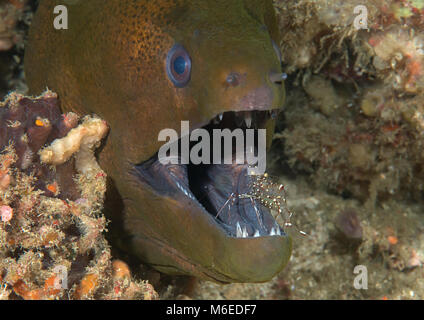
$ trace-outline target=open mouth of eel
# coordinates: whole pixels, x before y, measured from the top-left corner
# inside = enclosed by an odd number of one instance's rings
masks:
[[[181,160],[176,164],[163,164],[159,161],[158,152],[148,160],[136,166],[137,176],[154,190],[157,194],[174,198],[185,197],[204,214],[208,214],[213,217],[218,227],[223,229],[229,237],[250,238],[270,236],[286,236],[283,229],[275,220],[270,210],[257,195],[257,182],[257,176],[248,174],[249,167],[248,163],[239,164],[235,163],[235,147],[233,138],[234,160],[232,164],[224,164],[224,160],[217,164],[195,164],[190,161],[186,164],[181,164]],[[237,128],[243,129],[244,137],[247,129],[264,129],[268,120],[277,116],[278,110],[269,110],[265,111],[231,111],[219,114],[206,125],[201,128],[208,130],[210,138],[214,129],[228,129],[232,131]],[[255,148],[258,148],[257,130],[255,130]],[[190,150],[196,143],[190,142]],[[181,137],[178,142],[180,153]],[[213,148],[210,148],[212,158]],[[243,144],[247,149],[247,143]]]

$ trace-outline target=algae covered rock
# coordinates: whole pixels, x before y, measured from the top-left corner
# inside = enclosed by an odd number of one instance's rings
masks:
[[[424,94],[424,25],[422,17],[424,5],[423,1],[372,0],[361,3],[361,10],[357,10],[358,1],[290,1],[274,1],[280,13],[280,27],[283,38],[281,43],[285,67],[292,80],[285,111],[284,131],[276,137],[282,138],[284,158],[295,172],[307,174],[314,185],[345,196],[351,196],[371,203],[391,197],[406,199],[420,199],[424,188],[423,160],[424,130],[423,104]],[[365,24],[359,28],[354,22],[360,13],[365,14]]]
[[[10,90],[25,92],[27,89],[24,79],[23,64],[23,59],[24,45],[26,37],[26,33],[32,18],[35,0],[0,0],[0,100]]]
[[[18,43],[22,40],[23,36],[22,32],[17,29],[17,25],[19,21],[25,18],[25,10],[28,10],[28,0],[2,0],[0,3],[0,51],[5,51],[11,49],[14,45]]]
[[[112,259],[110,248],[104,236],[107,222],[102,213],[106,184],[106,175],[97,164],[93,152],[108,131],[107,123],[93,116],[81,118],[72,113],[61,114],[56,94],[46,91],[42,96],[34,98],[12,93],[0,105],[0,215],[0,280],[1,284],[0,299],[152,299],[158,297],[153,288],[148,282],[134,280],[128,266],[122,261]]]

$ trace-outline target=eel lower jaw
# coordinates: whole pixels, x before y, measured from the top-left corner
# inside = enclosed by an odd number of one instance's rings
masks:
[[[135,167],[135,174],[139,180],[145,184],[159,196],[188,201],[199,210],[200,214],[204,215],[213,221],[212,225],[221,230],[226,236],[240,239],[264,237],[286,237],[285,232],[274,219],[269,209],[262,205],[259,198],[251,196],[251,189],[254,184],[255,176],[248,175],[249,164],[192,164],[162,164],[158,158],[158,152],[153,157]],[[214,129],[231,129],[240,128],[244,130],[251,128],[264,128],[266,121],[277,116],[278,110],[254,111],[227,112],[219,114],[210,121],[204,128],[210,132]]]

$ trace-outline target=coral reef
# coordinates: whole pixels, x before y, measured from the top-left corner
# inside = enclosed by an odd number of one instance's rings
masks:
[[[424,133],[423,100],[424,76],[423,68],[424,56],[423,1],[366,1],[367,17],[366,29],[355,28],[354,20],[359,15],[355,13],[356,1],[319,1],[274,1],[280,13],[283,60],[293,81],[285,111],[285,128],[276,138],[282,139],[286,161],[295,172],[307,174],[315,185],[345,196],[353,196],[374,205],[377,199],[400,198],[420,199],[424,190],[423,157]]]
[[[346,1],[307,0],[293,1],[273,0],[280,17],[281,44],[284,67],[289,76],[287,83],[288,100],[275,137],[271,158],[274,169],[287,189],[287,201],[293,216],[291,220],[310,236],[294,238],[293,255],[286,269],[270,282],[262,285],[250,284],[233,284],[222,288],[204,281],[196,291],[195,298],[206,299],[424,299],[423,267],[424,249],[422,205],[423,179],[423,80],[424,2],[420,0]],[[368,272],[368,290],[359,290],[354,287],[356,266],[364,266]],[[355,29],[354,22],[359,13],[354,8],[362,4],[367,10],[367,29]]]
[[[420,299],[424,297],[423,269],[422,204],[408,202],[409,198],[422,201],[422,147],[423,141],[421,116],[423,79],[422,23],[423,3],[419,1],[367,1],[362,3],[368,10],[368,29],[359,30],[354,27],[356,1],[275,1],[275,5],[280,13],[281,44],[285,69],[288,74],[288,100],[285,107],[284,117],[280,123],[271,158],[279,176],[287,176],[282,182],[288,189],[287,200],[293,214],[293,221],[310,236],[301,238],[294,236],[293,256],[287,268],[269,283],[262,285],[235,285],[219,288],[204,282],[196,293],[196,298],[250,299],[255,298],[280,299]],[[367,267],[369,283],[368,290],[354,289],[355,269],[358,264]]]
[[[370,0],[361,2],[368,10],[368,29],[358,30],[353,25],[357,1],[294,0],[273,0],[279,13],[284,67],[289,76],[287,83],[288,99],[269,160],[273,163],[278,179],[272,178],[287,187],[287,204],[293,214],[289,222],[309,234],[303,238],[294,229],[293,255],[286,269],[271,281],[263,284],[233,284],[224,286],[202,281],[192,297],[201,299],[424,299],[424,228],[422,216],[423,160],[423,30],[424,2],[420,0]],[[15,128],[18,136],[25,132],[36,142],[15,141],[14,148],[6,148],[2,154],[0,173],[0,299],[39,298],[93,298],[116,299],[158,297],[147,282],[134,281],[126,264],[119,260],[111,261],[109,248],[103,237],[105,222],[101,212],[105,173],[93,180],[88,173],[80,175],[75,168],[75,156],[53,168],[38,161],[38,150],[46,143],[51,144],[56,137],[63,137],[83,120],[71,114],[56,123],[50,115],[43,114],[38,119],[29,113],[29,120],[21,120],[26,130]],[[0,37],[10,49],[0,52],[0,97],[11,88],[23,90],[20,55],[15,52],[23,47],[23,36],[17,21],[27,22],[31,16],[30,10],[15,5],[26,2],[0,0]],[[369,290],[356,290],[353,286],[356,265],[368,267]],[[61,266],[70,267],[67,289],[58,288]],[[34,100],[22,100],[22,96],[10,95],[8,101],[20,101],[20,109]],[[0,144],[8,145],[4,134],[11,129],[0,126]],[[176,298],[172,287],[161,298]],[[4,21],[5,13],[14,20]],[[4,110],[0,107],[1,118],[6,116]],[[68,177],[76,173],[76,182]],[[85,249],[92,242],[94,250]]]
[[[32,19],[32,11],[34,6],[35,0],[0,0],[0,88],[0,97],[2,97],[10,90],[25,92],[27,89],[24,79],[24,74],[22,64],[24,48],[24,44],[28,27]]]
[[[24,17],[24,10],[29,0],[2,0],[0,3],[0,51],[5,51],[11,49],[14,45],[18,43],[22,43],[23,34],[17,30],[16,26],[19,20],[22,20]]]
[[[106,188],[106,175],[100,168],[95,160],[93,151],[108,131],[106,123],[95,117],[84,117],[80,122],[76,114],[61,114],[56,94],[47,91],[41,96],[32,99],[12,92],[0,106],[0,247],[0,299],[155,299],[157,295],[151,285],[144,281],[137,281],[132,277],[128,266],[120,260],[113,261],[108,243],[104,237],[107,221],[101,212]]]

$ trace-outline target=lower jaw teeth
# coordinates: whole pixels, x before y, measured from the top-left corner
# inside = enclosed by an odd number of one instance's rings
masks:
[[[236,237],[239,238],[248,238],[249,236],[247,232],[247,228],[245,227],[241,228],[240,224],[241,223],[237,222],[236,227]],[[271,230],[269,234],[270,236],[274,236],[276,235],[281,236],[281,232],[279,227],[274,227],[276,228],[271,228]],[[259,237],[261,236],[259,230],[255,230],[253,237]]]
[[[254,235],[250,236],[249,235],[246,226],[242,228],[239,222],[237,222],[236,227],[236,238],[260,237],[261,235],[259,231],[260,230],[255,229]],[[184,186],[178,182],[178,178],[171,172],[170,171],[170,175],[174,177],[176,186],[188,197],[193,200],[197,201],[195,197],[188,188]],[[276,225],[275,227],[271,228],[271,229],[268,235],[272,236],[276,235],[281,236],[281,232],[279,227]],[[266,231],[265,234],[266,236]]]
[[[237,221],[236,230],[236,236],[239,238],[243,237],[243,233],[241,229],[240,225]]]

